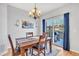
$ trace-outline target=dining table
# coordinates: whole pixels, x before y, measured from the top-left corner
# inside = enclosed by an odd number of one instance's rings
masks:
[[[27,53],[29,48],[31,48],[39,42],[39,36],[36,37],[31,37],[25,38],[27,37],[16,38],[16,47],[18,45],[20,49],[20,54],[21,56],[25,56],[25,51],[27,56],[29,54]],[[49,52],[52,52],[52,43],[51,39],[47,39],[46,42],[49,42],[49,46],[50,50]]]

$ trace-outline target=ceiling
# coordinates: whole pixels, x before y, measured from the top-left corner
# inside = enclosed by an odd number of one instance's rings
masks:
[[[48,12],[50,12],[50,11],[60,7],[66,4],[64,3],[37,3],[36,5],[39,10],[40,10],[42,15]],[[19,8],[24,10],[28,12],[32,9],[34,8],[35,4],[33,3],[9,3],[10,6],[11,4],[11,6]]]

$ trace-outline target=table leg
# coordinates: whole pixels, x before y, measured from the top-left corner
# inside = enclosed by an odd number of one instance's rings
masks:
[[[52,43],[51,38],[49,42],[50,48],[50,54],[52,51]]]
[[[21,50],[21,56],[25,56],[24,52],[25,54],[25,49],[21,48],[20,52]]]
[[[25,50],[26,56],[28,56],[28,49]]]

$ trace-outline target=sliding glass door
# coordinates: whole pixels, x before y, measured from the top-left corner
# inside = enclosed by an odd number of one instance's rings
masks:
[[[52,39],[54,45],[55,43],[55,45],[63,47],[64,34],[64,16],[62,15],[60,16],[59,16],[47,19],[46,22],[47,26],[46,29],[48,30],[46,30],[49,34],[48,33],[49,38],[51,35]]]

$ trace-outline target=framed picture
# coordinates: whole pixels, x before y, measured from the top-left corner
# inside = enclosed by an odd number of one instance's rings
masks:
[[[34,24],[30,22],[26,21],[22,21],[22,28],[25,29],[33,29],[34,28]]]

